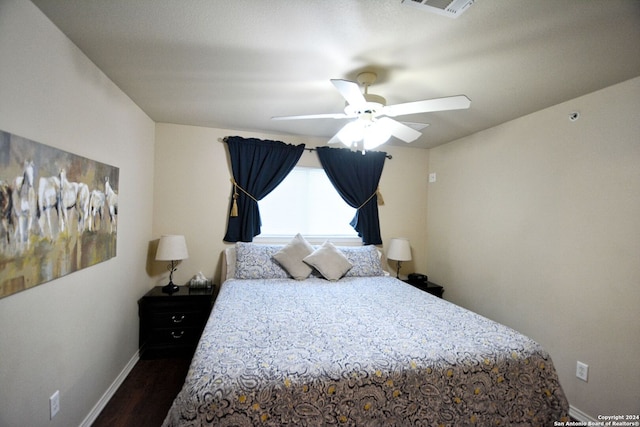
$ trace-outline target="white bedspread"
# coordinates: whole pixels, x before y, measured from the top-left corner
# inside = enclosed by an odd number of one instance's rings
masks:
[[[345,278],[335,283],[313,278],[301,282],[289,279],[231,280],[224,282],[196,352],[185,384],[165,420],[164,426],[344,425],[491,426],[499,425],[544,426],[567,419],[568,405],[550,357],[539,344],[511,329],[389,277]]]

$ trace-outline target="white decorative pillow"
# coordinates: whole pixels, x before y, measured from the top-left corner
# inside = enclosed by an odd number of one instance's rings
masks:
[[[352,265],[342,252],[330,242],[327,241],[312,253],[303,259],[303,261],[318,270],[325,279],[334,281],[339,279],[345,275],[352,267]]]
[[[236,242],[236,260],[235,277],[239,279],[261,279],[284,278],[289,278],[287,271],[277,262],[272,258],[274,254],[283,248],[283,245],[261,245],[252,243],[240,242]]]
[[[367,245],[365,246],[347,246],[338,248],[345,256],[353,266],[345,275],[345,277],[360,277],[383,276],[384,272],[380,257],[380,253],[374,245]]]
[[[295,280],[304,280],[311,274],[312,268],[307,264],[303,262],[303,259],[314,252],[314,248],[307,242],[301,234],[297,234],[286,246],[274,254],[273,257]]]

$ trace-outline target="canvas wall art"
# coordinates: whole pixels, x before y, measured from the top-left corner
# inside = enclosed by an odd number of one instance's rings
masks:
[[[116,256],[119,179],[119,169],[0,130],[0,298],[22,291],[109,259]]]

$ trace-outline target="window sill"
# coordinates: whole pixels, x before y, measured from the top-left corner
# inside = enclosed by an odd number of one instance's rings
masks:
[[[328,240],[336,246],[362,246],[362,239],[357,236],[331,235],[304,235],[303,237],[312,245],[320,245]],[[253,242],[263,244],[286,244],[290,242],[293,237],[292,235],[259,235],[254,238]]]

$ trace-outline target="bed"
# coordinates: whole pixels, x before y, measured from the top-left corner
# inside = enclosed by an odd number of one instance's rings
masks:
[[[375,247],[336,248],[352,266],[338,279],[327,280],[315,267],[308,276],[295,278],[273,255],[284,250],[282,246],[238,244],[227,252],[226,276],[194,356],[185,382],[164,421],[164,426],[279,426],[283,425],[436,426],[546,426],[558,421],[568,421],[568,405],[549,354],[536,342],[512,329],[429,294],[384,273]]]

